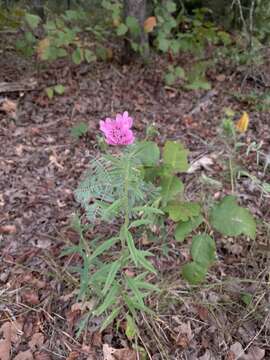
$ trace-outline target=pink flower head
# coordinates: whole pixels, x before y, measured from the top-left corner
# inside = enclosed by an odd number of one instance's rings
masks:
[[[128,145],[134,142],[135,138],[131,129],[133,123],[133,119],[129,116],[127,110],[122,114],[117,114],[115,119],[107,118],[106,117],[105,121],[100,121],[100,130],[104,133],[106,142],[111,145]]]

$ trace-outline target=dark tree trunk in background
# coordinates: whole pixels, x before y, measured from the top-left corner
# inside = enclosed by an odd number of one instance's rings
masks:
[[[129,37],[141,46],[143,54],[142,54],[145,58],[148,54],[148,35],[144,31],[144,22],[146,18],[146,10],[147,0],[124,0],[124,19],[129,16],[136,18],[139,23],[141,30],[141,34],[136,37],[129,33]],[[123,62],[127,63],[131,61],[135,53],[131,47],[129,41],[125,41],[125,47],[124,51]]]
[[[44,2],[44,0],[33,0],[33,9],[36,14],[44,21],[45,19]]]

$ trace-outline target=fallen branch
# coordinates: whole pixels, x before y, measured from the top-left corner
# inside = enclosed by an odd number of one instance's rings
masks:
[[[33,79],[29,79],[25,80],[17,82],[0,82],[0,93],[4,93],[22,91],[31,91],[35,89],[37,85],[37,80]]]

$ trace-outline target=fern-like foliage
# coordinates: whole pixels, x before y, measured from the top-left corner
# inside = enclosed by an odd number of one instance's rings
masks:
[[[142,147],[138,145],[134,145],[127,148],[123,153],[118,156],[104,155],[92,160],[89,167],[75,192],[75,197],[85,210],[87,217],[90,222],[95,222],[98,218],[108,221],[123,215],[124,206],[127,202],[131,214],[134,207],[138,205],[147,204],[151,203],[159,194],[158,189],[152,184],[144,181],[144,169],[140,157]],[[128,202],[125,195],[128,194]]]

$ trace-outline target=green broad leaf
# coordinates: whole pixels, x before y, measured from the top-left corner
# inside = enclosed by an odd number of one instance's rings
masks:
[[[140,304],[141,306],[145,306],[144,303],[143,299],[143,295],[137,286],[135,280],[129,277],[125,277],[128,287],[131,289],[139,305]]]
[[[176,79],[176,77],[174,73],[170,72],[166,74],[165,77],[165,83],[168,85],[173,85]]]
[[[122,36],[126,34],[128,31],[128,26],[126,24],[122,23],[118,26],[118,27],[116,32],[118,36]]]
[[[78,47],[73,51],[72,56],[72,62],[73,60],[74,64],[79,65],[83,60],[83,54],[82,49],[81,49]]]
[[[140,141],[137,146],[138,146],[138,152],[137,156],[140,161],[141,161],[143,165],[150,167],[153,167],[158,164],[160,157],[160,152],[159,148],[155,142],[151,141]]]
[[[125,331],[125,333],[128,339],[131,340],[135,337],[138,331],[136,324],[134,320],[130,315],[126,315],[126,319],[127,323]]]
[[[136,266],[137,266],[139,261],[138,256],[138,252],[135,246],[133,238],[131,234],[127,229],[125,232],[125,236],[127,243],[130,254],[133,261]]]
[[[176,11],[177,7],[176,8],[176,3],[173,1],[166,1],[165,5],[168,12],[172,13]]]
[[[77,139],[86,134],[88,130],[88,125],[85,123],[81,122],[75,125],[71,128],[71,135]]]
[[[185,86],[186,89],[191,90],[201,90],[199,89],[205,90],[209,90],[211,89],[211,85],[208,81],[200,79],[197,79],[192,82],[186,85]]]
[[[138,21],[135,17],[131,16],[127,16],[126,21],[126,25],[130,31],[132,35],[139,35],[141,33],[141,29]]]
[[[195,202],[181,202],[173,201],[168,204],[168,206],[163,210],[169,213],[169,217],[174,221],[176,222],[180,221],[184,221],[184,222],[195,217],[199,216],[201,209],[200,204],[199,204]]]
[[[45,90],[45,91],[47,95],[50,100],[53,98],[54,94],[54,89],[50,87],[47,87]]]
[[[105,319],[101,325],[101,327],[99,331],[101,332],[105,330],[115,319],[118,315],[121,309],[121,307],[118,307],[114,309],[109,316]]]
[[[85,59],[88,63],[95,61],[96,61],[96,57],[94,53],[90,50],[89,49],[85,49],[84,51],[84,55]]]
[[[187,161],[188,150],[184,148],[184,147],[181,143],[173,141],[167,141],[165,144],[163,152],[163,158],[165,166],[167,166],[171,168],[173,172],[184,172],[188,170],[188,159]]]
[[[152,254],[148,252],[144,251],[140,251],[136,249],[137,252],[136,257],[138,261],[138,262],[142,267],[151,272],[155,274],[157,274],[157,272],[155,268],[154,267],[151,262],[146,259],[146,256],[152,256]]]
[[[183,68],[179,66],[178,66],[174,68],[174,74],[179,78],[185,78],[185,72]]]
[[[27,13],[26,12],[25,19],[25,20],[28,25],[31,29],[35,29],[41,21],[41,18],[38,16],[33,14]]]
[[[175,237],[176,241],[182,242],[187,236],[201,224],[204,220],[202,215],[199,215],[185,222],[181,222],[177,224],[175,231]]]
[[[187,280],[190,284],[195,285],[199,284],[204,281],[208,270],[199,264],[193,261],[192,262],[185,264],[182,269],[182,276],[183,276],[185,280]]]
[[[163,38],[159,38],[158,41],[158,49],[163,52],[167,52],[170,46],[170,41],[168,39],[161,37]]]
[[[98,256],[109,249],[110,248],[118,241],[119,241],[119,239],[118,237],[114,237],[105,241],[100,245],[97,247],[93,253],[89,258],[89,263]]]
[[[107,293],[111,286],[114,281],[117,274],[117,273],[121,267],[121,259],[118,260],[113,262],[112,264],[106,280],[106,282],[102,291],[103,296],[104,295]]]
[[[65,90],[65,87],[61,84],[56,85],[54,87],[54,91],[59,95],[60,95],[64,94]]]
[[[161,190],[162,200],[165,205],[177,195],[184,191],[184,185],[181,180],[176,177],[176,176],[171,175],[169,176],[165,176],[161,178],[161,184],[160,182]]]
[[[191,249],[191,253],[193,260],[194,261],[202,266],[202,267],[207,268],[215,262],[216,258],[216,246],[215,242],[212,237],[211,237],[207,234],[200,234],[193,237],[192,242]]]
[[[111,305],[115,304],[117,300],[117,296],[119,295],[119,287],[116,283],[114,286],[113,285],[105,298],[103,303],[95,310],[94,309],[93,313],[95,316],[99,316],[107,310]]]
[[[210,221],[214,229],[226,236],[237,236],[241,234],[248,236],[253,239],[255,238],[256,234],[256,223],[254,219],[249,210],[238,206],[235,196],[225,196],[221,202],[214,206],[211,212]]]

